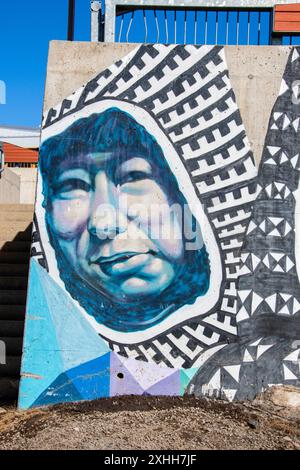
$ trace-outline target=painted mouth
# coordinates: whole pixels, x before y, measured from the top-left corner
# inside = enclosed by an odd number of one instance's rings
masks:
[[[144,254],[146,253],[127,252],[124,253],[116,254],[110,257],[100,257],[96,262],[101,265],[105,265],[106,264],[122,262],[126,261],[134,256],[141,255],[139,254]]]
[[[115,254],[109,257],[100,257],[95,260],[90,262],[90,264],[97,264],[100,268],[103,273],[109,276],[125,276],[129,274],[133,274],[141,269],[144,265],[148,263],[151,257],[156,254],[154,251],[149,251],[147,252],[126,252]]]

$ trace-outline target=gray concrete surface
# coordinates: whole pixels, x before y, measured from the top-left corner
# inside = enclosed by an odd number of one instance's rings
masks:
[[[20,178],[8,168],[5,168],[1,175],[0,184],[0,204],[10,203],[14,204],[15,203],[19,203],[20,185]]]
[[[226,46],[225,50],[230,76],[248,136],[252,146],[257,164],[260,161],[263,145],[271,110],[279,91],[281,79],[290,49],[290,46]],[[65,98],[108,66],[131,51],[137,45],[133,44],[98,43],[53,41],[50,44],[44,106],[44,111],[56,105]]]
[[[37,170],[33,168],[6,168],[2,174],[0,182],[0,204],[33,204],[35,200],[35,192],[36,186]]]
[[[228,67],[231,81],[247,133],[257,164],[260,162],[261,157],[271,111],[279,92],[282,77],[290,50],[290,47],[266,46],[229,46],[225,48]]]

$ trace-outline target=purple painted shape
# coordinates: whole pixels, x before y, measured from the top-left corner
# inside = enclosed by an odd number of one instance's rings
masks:
[[[123,365],[131,375],[139,384],[145,391],[157,383],[161,381],[174,374],[176,369],[153,363],[149,363],[142,361],[138,361],[134,359],[129,358],[125,358],[118,356]]]
[[[111,353],[110,364],[110,396],[125,395],[141,395],[144,393],[144,389],[141,387],[137,381],[126,368],[115,353]]]
[[[158,395],[171,396],[179,396],[180,394],[180,370],[176,370],[173,374],[158,382],[146,390],[146,394],[160,396]]]

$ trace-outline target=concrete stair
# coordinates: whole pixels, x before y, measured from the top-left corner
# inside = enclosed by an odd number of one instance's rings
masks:
[[[32,205],[8,204],[0,204],[0,341],[4,342],[6,349],[6,364],[0,364],[0,400],[4,401],[17,399],[20,373],[22,348],[27,288],[33,213],[34,209]]]

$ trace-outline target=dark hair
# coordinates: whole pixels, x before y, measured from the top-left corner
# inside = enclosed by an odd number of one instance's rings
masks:
[[[135,301],[122,304],[112,300],[82,280],[80,276],[72,269],[66,256],[59,244],[49,222],[49,213],[51,209],[51,185],[56,174],[56,169],[65,160],[77,160],[81,155],[98,152],[111,152],[116,158],[124,156],[124,152],[133,152],[150,160],[156,170],[156,177],[168,195],[170,201],[183,205],[187,203],[183,195],[180,191],[176,179],[168,167],[161,147],[151,134],[141,125],[136,122],[133,117],[117,108],[111,108],[100,114],[94,114],[87,118],[82,118],[72,124],[62,133],[50,138],[42,144],[40,155],[40,168],[43,179],[43,186],[44,204],[46,208],[46,224],[51,244],[55,250],[60,276],[63,281],[68,292],[80,303],[82,307],[100,323],[117,331],[128,332],[144,330],[160,322],[184,304],[191,304],[195,302],[196,298],[206,293],[209,287],[210,271],[209,260],[205,246],[196,251],[186,251],[183,262],[178,265],[175,281],[157,297],[147,298],[144,303]],[[197,222],[193,217],[193,225],[196,226]]]
[[[117,108],[111,108],[100,114],[93,114],[87,118],[81,118],[68,127],[65,131],[55,136],[50,138],[43,143],[40,150],[40,168],[43,178],[43,192],[46,203],[51,195],[51,184],[57,175],[57,170],[65,160],[69,166],[73,159],[74,166],[79,161],[81,156],[96,153],[112,153],[114,162],[124,158],[126,154],[134,153],[135,156],[140,156],[153,162],[154,177],[158,180],[163,182],[164,188],[168,191],[179,194],[179,189],[176,180],[172,178],[172,188],[168,187],[171,182],[165,173],[166,167],[165,161],[161,147],[153,136],[142,126],[137,123],[128,113],[124,112]]]

